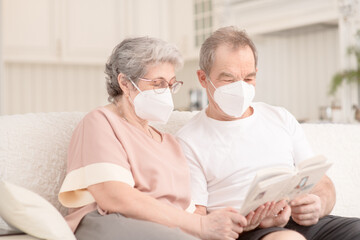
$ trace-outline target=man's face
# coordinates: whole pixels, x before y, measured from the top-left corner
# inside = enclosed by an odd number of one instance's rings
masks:
[[[226,45],[223,45],[218,47],[215,54],[215,60],[212,67],[209,77],[216,87],[219,87],[237,81],[242,80],[249,84],[252,84],[255,88],[256,82],[256,70],[254,56],[252,51],[250,47],[248,46],[240,48],[234,50],[234,49]],[[210,90],[214,91],[214,87]]]
[[[226,45],[222,45],[217,48],[215,53],[215,57],[213,65],[209,75],[210,79],[216,88],[238,81],[244,81],[249,84],[253,85],[255,88],[256,82],[256,74],[257,70],[255,66],[255,61],[253,53],[250,47],[248,46],[235,49]],[[207,89],[209,104],[212,108],[222,115],[224,115],[223,111],[220,109],[213,99],[215,89],[207,79],[205,74],[202,70],[198,70],[198,77],[202,86]]]

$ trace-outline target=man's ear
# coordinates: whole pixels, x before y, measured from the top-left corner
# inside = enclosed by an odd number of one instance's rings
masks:
[[[119,73],[117,79],[119,86],[123,92],[125,96],[126,95],[129,95],[129,86],[131,83],[127,80],[126,76],[122,73]]]
[[[205,88],[207,87],[207,81],[205,72],[202,70],[197,70],[197,73],[198,79],[202,87]]]

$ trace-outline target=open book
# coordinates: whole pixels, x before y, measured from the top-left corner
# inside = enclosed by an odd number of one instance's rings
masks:
[[[242,206],[240,212],[245,217],[250,211],[255,210],[261,205],[269,201],[278,201],[284,199],[291,200],[301,195],[309,192],[321,179],[332,164],[332,163],[327,162],[325,156],[320,155],[303,161],[299,163],[295,169],[291,168],[268,168],[258,171],[256,176],[253,181]]]

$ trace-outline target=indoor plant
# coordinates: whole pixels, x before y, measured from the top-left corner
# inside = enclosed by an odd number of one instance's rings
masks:
[[[349,84],[353,83],[357,83],[358,91],[358,106],[354,105],[355,110],[355,119],[360,122],[360,49],[359,44],[357,44],[349,47],[347,52],[349,56],[354,55],[355,55],[357,65],[356,69],[350,69],[344,70],[335,74],[332,79],[329,93],[333,96],[344,81],[348,83]],[[356,35],[357,41],[360,42],[360,30],[358,30]]]

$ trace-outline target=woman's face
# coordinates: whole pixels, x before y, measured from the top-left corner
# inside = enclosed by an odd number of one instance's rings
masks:
[[[170,63],[158,63],[158,64],[150,66],[148,66],[148,70],[146,74],[142,78],[138,80],[136,84],[141,91],[150,90],[152,90],[158,88],[166,88],[168,83],[172,83],[176,80],[175,75],[175,70],[174,66]],[[134,86],[133,91],[129,92],[131,97],[133,100],[138,93],[139,95],[139,92]]]

